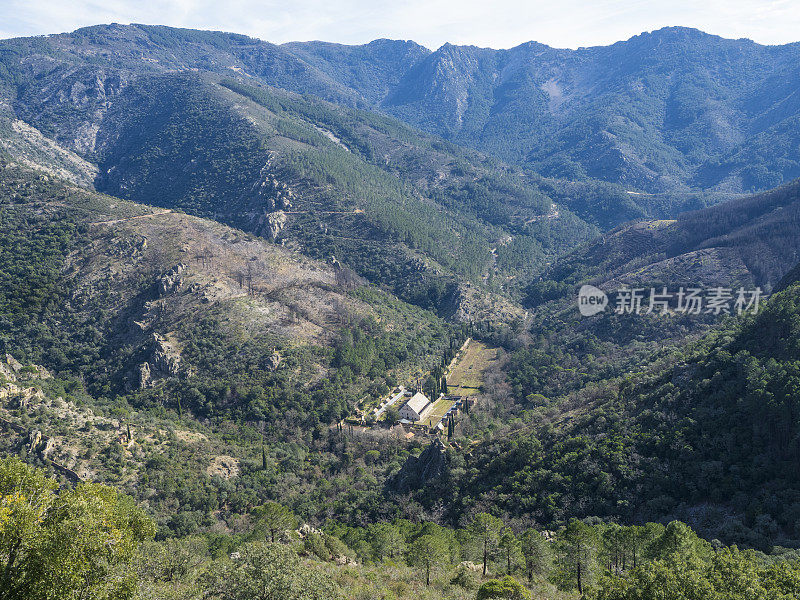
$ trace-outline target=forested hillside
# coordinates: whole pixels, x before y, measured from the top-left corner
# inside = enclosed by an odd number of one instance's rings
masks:
[[[278,413],[292,407],[301,421],[321,419],[328,422],[342,418],[367,386],[381,387],[442,345],[447,327],[431,313],[410,307],[367,285],[340,265],[320,263],[236,230],[176,212],[158,210],[64,185],[43,175],[5,164],[0,182],[0,213],[3,218],[0,308],[3,321],[3,350],[28,361],[44,364],[64,378],[79,377],[92,395],[106,399],[134,390],[145,401],[202,415],[244,411],[251,418],[279,420]],[[349,376],[334,375],[332,350],[346,338],[352,346],[360,344],[364,333],[369,335],[368,359],[363,362],[359,351],[338,366],[348,366]],[[153,385],[162,379],[176,382],[170,393]],[[303,391],[292,389],[289,378],[309,386]],[[221,381],[237,392],[219,390]],[[177,381],[190,379],[189,387]]]
[[[800,597],[800,405],[800,169],[797,158],[797,45],[767,47],[671,27],[605,47],[559,50],[533,42],[505,51],[447,44],[433,52],[411,41],[378,40],[359,47],[316,42],[277,45],[235,34],[114,23],[46,37],[0,40],[0,600],[524,600],[787,600]],[[682,308],[689,288],[726,302]],[[599,310],[592,316],[575,300],[581,288]]]
[[[469,281],[479,289],[516,295],[517,280],[528,280],[554,256],[597,231],[568,209],[572,205],[592,222],[598,221],[591,203],[580,203],[552,183],[414,130],[388,117],[341,107],[310,97],[302,97],[251,81],[243,82],[238,70],[223,70],[229,78],[221,78],[210,69],[166,69],[156,57],[142,66],[109,50],[107,63],[87,59],[84,39],[28,40],[4,55],[9,105],[5,146],[15,158],[120,197],[213,218],[327,260],[332,257],[411,302],[439,310],[441,314],[478,317],[486,300],[460,285]],[[589,184],[589,191],[617,203],[623,193]],[[123,28],[121,33],[156,34],[156,30]],[[24,50],[40,60],[20,61]]]
[[[800,179],[774,190],[726,202],[712,207],[680,214],[675,220],[637,221],[608,232],[563,257],[543,274],[542,280],[533,284],[528,290],[528,302],[538,304],[571,292],[578,283],[589,282],[611,290],[623,283],[630,285],[657,286],[669,283],[673,287],[682,286],[761,286],[768,293],[798,261],[800,248]]]
[[[547,399],[541,372],[532,369],[536,353],[523,349],[511,358],[509,376],[520,419],[479,449],[467,463],[457,487],[463,492],[465,505],[501,505],[504,513],[534,515],[543,522],[587,514],[624,519],[681,518],[699,529],[704,535],[769,549],[772,545],[794,545],[800,534],[797,529],[796,451],[799,433],[797,421],[798,313],[799,286],[793,285],[771,298],[761,313],[738,322],[734,320],[697,343],[663,352],[637,371],[594,382],[560,397]]]
[[[125,86],[132,73],[193,69],[231,75],[304,94],[309,94],[346,106],[381,110],[423,129],[518,164],[525,164],[544,175],[570,180],[596,178],[650,193],[713,190],[736,192],[769,189],[800,175],[795,154],[798,106],[793,96],[797,70],[797,45],[762,46],[747,40],[728,40],[688,28],[669,27],[608,46],[565,50],[530,42],[505,51],[447,44],[432,52],[412,42],[380,40],[359,47],[316,42],[276,45],[239,35],[138,25],[110,25],[85,28],[70,34],[3,42],[3,63],[24,104],[36,90],[25,81],[35,71],[61,72],[83,87],[93,85],[87,77],[95,68],[110,76],[111,94]],[[24,120],[40,118],[42,108],[34,103]],[[692,200],[681,196],[670,199],[678,207]],[[633,199],[648,212],[649,198]],[[30,54],[38,60],[19,63],[19,57]],[[65,66],[77,63],[93,65],[76,70]]]

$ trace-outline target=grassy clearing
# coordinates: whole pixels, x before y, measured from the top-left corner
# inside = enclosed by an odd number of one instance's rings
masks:
[[[447,377],[448,389],[449,394],[465,396],[478,394],[483,383],[483,377],[487,368],[498,360],[498,350],[487,346],[480,341],[471,341],[464,354]]]
[[[436,402],[432,411],[422,422],[426,425],[432,426],[437,424],[441,420],[452,405],[454,401],[444,398],[442,398]]]

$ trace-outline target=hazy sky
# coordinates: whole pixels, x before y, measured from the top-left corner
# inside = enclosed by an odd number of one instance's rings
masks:
[[[534,40],[558,47],[574,47],[606,44],[669,25],[691,26],[726,37],[747,37],[766,45],[800,41],[800,0],[406,0],[171,0],[0,0],[0,38],[70,31],[85,25],[110,22],[160,24],[183,27],[232,31],[275,42],[318,39],[346,43],[362,43],[377,38],[412,39],[430,48],[436,48],[445,42],[503,48]]]

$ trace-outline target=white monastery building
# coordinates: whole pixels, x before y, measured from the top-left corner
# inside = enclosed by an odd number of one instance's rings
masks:
[[[400,408],[399,412],[401,419],[406,419],[413,422],[419,421],[425,418],[429,412],[433,409],[433,404],[422,392],[417,392]]]

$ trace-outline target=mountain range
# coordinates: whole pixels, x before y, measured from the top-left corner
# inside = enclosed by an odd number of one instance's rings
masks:
[[[632,191],[686,193],[701,191],[735,193],[768,189],[798,176],[796,124],[800,107],[795,95],[799,45],[763,46],[750,41],[725,39],[692,29],[673,27],[646,33],[609,46],[563,50],[531,42],[504,51],[446,44],[433,52],[410,41],[378,40],[359,47],[316,42],[275,45],[238,35],[137,25],[88,27],[69,34],[3,42],[4,66],[16,79],[67,68],[75,86],[91,88],[98,84],[92,69],[107,68],[125,73],[194,70],[222,74],[314,96],[345,106],[380,111],[424,130],[552,177],[575,179],[593,178],[619,184]],[[122,74],[96,89],[98,99],[122,89],[131,77]],[[27,115],[43,126],[47,116],[33,106]],[[21,66],[13,57],[33,53]],[[25,102],[24,81],[22,87],[18,102]]]
[[[490,511],[518,526],[564,527],[572,517],[633,522],[681,518],[706,536],[770,551],[773,545],[800,546],[800,491],[795,482],[798,447],[797,310],[800,239],[800,45],[766,46],[672,26],[608,46],[565,50],[531,42],[505,51],[447,44],[433,51],[410,41],[378,40],[358,47],[311,41],[277,45],[237,34],[112,23],[51,36],[0,40],[0,411],[15,433],[0,439],[0,451],[77,476],[112,482],[149,509],[162,537],[248,531],[254,507],[265,499],[285,503],[315,525],[336,521],[337,532],[383,520],[429,521],[431,531]],[[758,315],[579,315],[575,300],[583,284],[611,292],[620,287],[762,288],[765,310]],[[394,412],[382,403],[402,385],[439,396],[466,355],[472,360],[457,388],[475,392],[445,435],[371,422]],[[48,447],[30,442],[33,430],[53,441]]]

